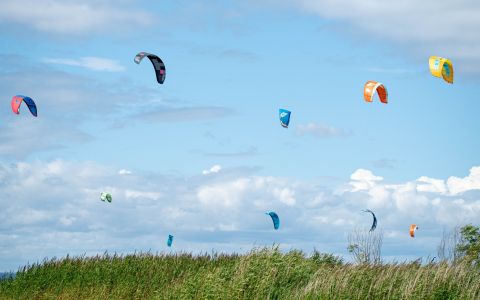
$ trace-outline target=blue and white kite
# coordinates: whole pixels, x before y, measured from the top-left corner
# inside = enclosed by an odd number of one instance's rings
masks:
[[[288,128],[289,125],[291,112],[287,110],[283,109],[279,109],[279,116],[281,125],[285,128]]]

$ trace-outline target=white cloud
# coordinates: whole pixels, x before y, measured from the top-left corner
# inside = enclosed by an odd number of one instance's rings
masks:
[[[480,167],[474,167],[470,169],[470,173],[467,177],[461,178],[453,176],[448,178],[447,183],[448,189],[450,193],[454,195],[462,193],[467,191],[474,190],[480,190]]]
[[[135,7],[134,3],[125,5],[130,1],[92,0],[17,0],[15,1],[3,0],[0,3],[0,23],[12,23],[34,28],[39,31],[65,35],[115,31],[119,32],[124,30],[152,24],[154,19],[152,15]]]
[[[244,194],[250,186],[250,180],[246,179],[239,179],[234,181],[226,183],[211,185],[204,186],[199,189],[197,195],[199,200],[203,205],[211,207],[214,209],[220,208],[232,208],[239,205]]]
[[[442,193],[442,194],[446,192],[446,188],[444,180],[440,180],[431,178],[424,176],[423,176],[417,179],[417,191],[422,192],[431,192]]]
[[[73,224],[76,219],[77,218],[72,217],[68,217],[62,216],[59,221],[60,221],[60,223],[66,226],[69,226]]]
[[[292,190],[288,188],[275,188],[273,191],[274,196],[278,198],[280,201],[289,206],[291,206],[295,205],[296,201],[295,197],[294,199],[295,192]]]
[[[319,124],[315,123],[310,123],[306,124],[299,124],[297,127],[297,133],[301,135],[310,135],[314,137],[320,138],[337,137],[344,137],[348,135],[347,133],[340,129],[331,126],[326,124],[320,123]]]
[[[447,180],[436,179],[423,176],[417,179],[417,187],[416,187],[419,192],[429,192],[452,195],[459,195],[469,191],[480,190],[480,167],[472,167],[468,176],[462,178],[454,176],[449,177]]]
[[[149,192],[134,190],[127,189],[126,191],[125,189],[125,198],[128,199],[144,199],[157,200],[160,198],[161,194],[156,192]]]
[[[124,169],[122,169],[118,171],[118,174],[121,175],[131,175],[132,173],[131,171]]]
[[[207,175],[213,173],[217,173],[221,170],[221,166],[219,165],[215,165],[213,166],[208,170],[203,170],[202,173],[203,175]]]
[[[353,187],[353,192],[358,191],[367,190],[373,188],[377,181],[383,181],[383,177],[377,176],[374,175],[371,171],[363,169],[357,169],[350,177],[351,181],[350,183]]]
[[[121,65],[118,61],[106,58],[94,57],[83,57],[78,59],[54,58],[46,58],[43,60],[45,63],[56,64],[80,67],[96,71],[119,72],[125,71],[125,67]]]

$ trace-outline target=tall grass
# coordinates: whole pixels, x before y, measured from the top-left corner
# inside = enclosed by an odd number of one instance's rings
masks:
[[[0,281],[0,299],[7,299],[480,299],[480,270],[463,264],[451,265],[445,263],[422,265],[417,263],[364,265],[345,264],[337,257],[331,255],[316,253],[308,257],[301,251],[280,252],[276,247],[267,249],[257,249],[245,255],[206,254],[197,256],[186,254],[169,255],[144,253],[123,256],[115,255],[106,255],[91,257],[69,257],[62,259],[53,259],[21,268],[17,274],[16,278]]]

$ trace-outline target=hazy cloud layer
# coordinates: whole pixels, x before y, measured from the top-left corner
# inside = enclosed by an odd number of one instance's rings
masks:
[[[138,118],[146,121],[163,123],[164,122],[183,122],[194,121],[207,120],[225,117],[234,114],[233,110],[225,107],[207,106],[198,106],[196,107],[166,107],[154,108],[149,112],[138,115]]]
[[[227,107],[207,106],[194,106],[178,107],[176,101],[162,101],[165,97],[154,93],[148,88],[138,87],[128,82],[122,84],[97,81],[91,78],[63,71],[56,70],[44,64],[34,64],[19,58],[20,63],[17,67],[9,66],[0,71],[0,99],[8,99],[20,92],[33,98],[37,105],[38,111],[38,118],[32,117],[25,106],[20,109],[20,115],[13,115],[9,105],[0,108],[0,156],[12,156],[18,158],[22,158],[36,152],[56,149],[80,142],[85,142],[91,140],[95,133],[90,133],[84,130],[81,126],[91,121],[103,122],[104,128],[119,127],[133,124],[137,122],[191,122],[206,121],[229,116],[235,113]],[[123,67],[108,59],[95,66],[94,61],[89,61],[92,65],[82,65],[82,61],[54,61],[58,63],[66,63],[99,70],[110,71],[118,70]],[[137,101],[139,93],[147,100]],[[28,134],[24,129],[28,127]]]
[[[124,71],[125,67],[121,65],[118,61],[106,58],[94,57],[83,57],[78,59],[54,58],[45,58],[44,62],[52,64],[57,64],[64,65],[81,67],[87,69],[95,71],[120,72]]]
[[[18,0],[14,1],[4,0],[0,0],[0,23],[9,23],[18,25],[44,32],[63,35],[72,35],[85,34],[103,32],[119,32],[123,30],[153,24],[154,20],[154,16],[147,12],[137,8],[134,2],[130,1],[123,1],[101,0],[96,1],[88,0]]]
[[[465,72],[478,72],[480,65],[480,13],[480,2],[468,0],[450,1],[438,1],[432,0],[420,1],[408,0],[404,1],[360,0],[284,0],[283,2],[295,7],[305,12],[316,14],[326,19],[343,21],[351,25],[350,29],[356,31],[360,30],[364,32],[364,40],[368,42],[372,37],[384,39],[396,45],[403,45],[413,54],[426,60],[431,55],[437,55],[447,57],[453,60],[456,68]]]
[[[304,135],[309,135],[318,138],[323,138],[342,137],[346,137],[350,134],[343,130],[334,127],[323,123],[311,123],[305,124],[299,124],[296,129],[298,134],[303,136]]]
[[[13,114],[9,106],[4,106],[0,111],[0,117],[4,121],[0,123],[0,156],[12,156],[21,158],[38,151],[52,150],[75,143],[88,141],[93,137],[80,127],[88,121],[100,117],[107,118],[111,115],[121,113],[121,107],[130,101],[133,97],[133,93],[121,89],[115,90],[110,88],[109,84],[100,83],[85,77],[38,66],[32,65],[27,70],[19,69],[0,71],[0,98],[9,100],[14,95],[19,92],[33,98],[36,103],[38,111],[38,118],[32,117],[26,107],[22,106],[20,110],[20,115]],[[108,101],[104,99],[115,99]]]

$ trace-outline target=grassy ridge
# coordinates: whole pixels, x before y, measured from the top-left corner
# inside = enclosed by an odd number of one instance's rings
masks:
[[[329,255],[316,253],[310,257],[299,251],[284,253],[275,248],[251,251],[248,255],[224,255],[220,254],[193,256],[188,254],[170,255],[160,255],[142,254],[123,256],[107,255],[88,258],[82,257],[52,260],[26,267],[18,273],[16,278],[0,281],[0,299],[6,299],[210,299],[425,299],[480,299],[480,270],[463,265],[452,266],[445,263],[424,265],[414,264],[356,265],[342,263],[340,259]]]

